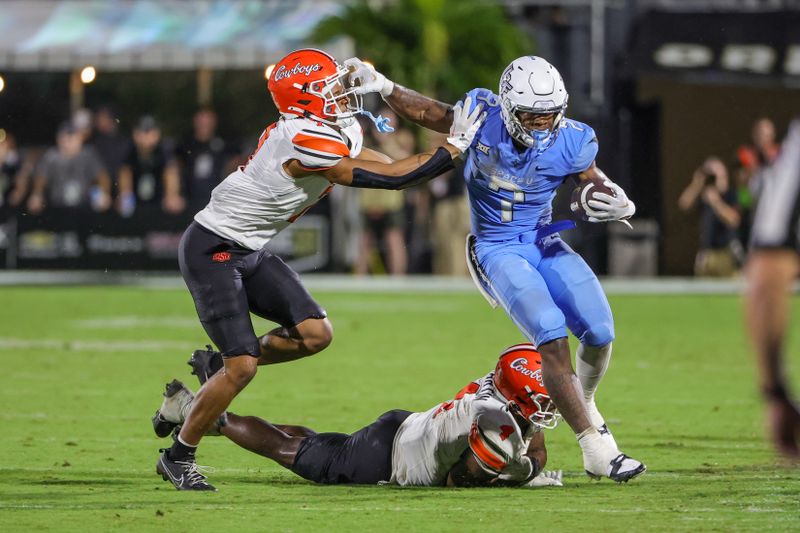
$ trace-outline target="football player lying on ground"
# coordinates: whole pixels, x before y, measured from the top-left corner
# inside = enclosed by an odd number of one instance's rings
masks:
[[[227,413],[211,431],[225,436],[239,446],[270,459],[310,481],[327,484],[376,484],[384,482],[407,486],[528,486],[561,485],[561,472],[542,472],[547,458],[542,430],[556,427],[558,416],[542,382],[540,356],[529,343],[511,347],[501,354],[494,372],[468,384],[452,399],[423,412],[414,413],[403,410],[394,410],[384,413],[373,423],[352,434],[334,433],[318,433],[301,426],[272,424],[257,417]],[[193,394],[183,384],[176,380],[169,384],[161,407],[153,419],[156,432],[161,436],[182,423],[193,402]],[[201,379],[214,371],[214,366],[195,359],[195,371]]]
[[[230,174],[213,190],[210,201],[182,235],[178,256],[181,273],[194,300],[200,322],[224,358],[224,368],[200,389],[177,439],[157,460],[157,471],[181,490],[215,490],[195,468],[195,452],[205,432],[256,375],[258,366],[286,362],[318,353],[332,342],[332,326],[324,309],[313,299],[293,270],[264,248],[272,238],[307,211],[335,185],[396,190],[422,183],[454,167],[453,160],[466,150],[481,121],[481,106],[469,112],[470,106],[456,109],[451,134],[444,145],[399,161],[362,147],[363,133],[354,116],[362,111],[361,100],[347,84],[348,71],[322,50],[305,49],[290,53],[277,64],[269,78],[268,87],[281,117],[265,129],[247,163]],[[279,327],[259,337],[254,331],[250,313],[277,323]]]

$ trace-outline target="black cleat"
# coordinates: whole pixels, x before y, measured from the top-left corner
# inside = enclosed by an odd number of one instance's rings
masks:
[[[163,438],[169,435],[173,430],[176,426],[176,424],[166,420],[161,416],[160,410],[157,410],[151,419],[154,431],[159,438]]]
[[[194,351],[190,359],[187,363],[192,367],[192,373],[198,377],[201,385],[205,383],[208,379],[224,366],[223,359],[221,353],[212,350],[211,345],[207,345],[205,350],[198,350]]]
[[[179,490],[216,491],[217,489],[206,481],[206,476],[201,473],[200,469],[205,467],[199,467],[194,460],[184,461],[172,461],[168,456],[168,449],[160,449],[161,454],[156,465],[156,470],[162,477],[165,481],[169,481]]]
[[[610,462],[609,468],[608,477],[618,483],[626,483],[630,480],[642,474],[646,471],[646,465],[624,454],[620,454]]]

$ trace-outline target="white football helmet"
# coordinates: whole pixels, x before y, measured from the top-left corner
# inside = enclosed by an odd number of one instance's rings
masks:
[[[524,146],[542,151],[547,148],[554,142],[568,103],[568,95],[562,77],[556,68],[541,57],[533,56],[525,56],[512,61],[504,71],[499,84],[499,95],[503,121],[510,135]],[[545,114],[556,113],[552,130],[525,130],[517,115],[519,111]]]

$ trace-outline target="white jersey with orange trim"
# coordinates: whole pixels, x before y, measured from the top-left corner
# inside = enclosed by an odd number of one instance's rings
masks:
[[[198,223],[220,236],[231,240],[250,250],[260,250],[278,233],[300,216],[331,190],[332,184],[320,174],[295,179],[286,172],[283,165],[290,160],[297,160],[302,167],[311,170],[323,170],[334,166],[344,157],[357,157],[362,149],[363,133],[357,121],[341,130],[310,119],[298,117],[280,119],[268,127],[261,135],[258,146],[247,162],[229,175],[212,192],[210,203],[193,217]]]
[[[473,422],[477,416],[488,411],[498,411],[500,416],[508,417],[510,427],[518,428],[512,417],[505,408],[505,404],[497,399],[492,373],[469,384],[460,391],[453,400],[445,402],[425,412],[411,414],[401,425],[394,438],[392,457],[392,476],[390,483],[406,486],[444,486],[447,480],[448,473],[469,447],[468,439]],[[521,437],[526,450],[534,432],[530,432]]]

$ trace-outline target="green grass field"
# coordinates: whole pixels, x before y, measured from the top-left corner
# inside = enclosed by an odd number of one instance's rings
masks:
[[[549,468],[565,470],[565,487],[541,489],[402,489],[394,487],[317,487],[221,438],[207,438],[199,454],[199,463],[217,467],[210,480],[221,490],[212,494],[179,493],[154,473],[160,441],[153,435],[149,418],[160,403],[164,384],[175,376],[196,387],[186,362],[191,351],[207,343],[187,291],[122,288],[1,288],[0,293],[0,353],[4,370],[0,393],[3,428],[0,440],[0,531],[141,530],[342,531],[352,530],[477,531],[579,531],[689,531],[800,530],[800,472],[779,466],[762,436],[761,409],[742,327],[739,298],[732,296],[612,296],[618,335],[611,366],[597,399],[623,450],[648,463],[649,473],[628,485],[590,481],[582,472],[580,451],[566,423],[548,434]],[[302,424],[321,431],[354,431],[390,408],[422,410],[448,398],[470,380],[490,370],[500,349],[523,339],[501,311],[492,311],[477,294],[365,294],[316,293],[329,312],[336,331],[334,345],[316,357],[263,370],[231,407],[238,414],[255,414],[276,422]],[[795,376],[800,367],[798,335],[792,340]],[[800,301],[794,300],[795,326],[800,318]]]

